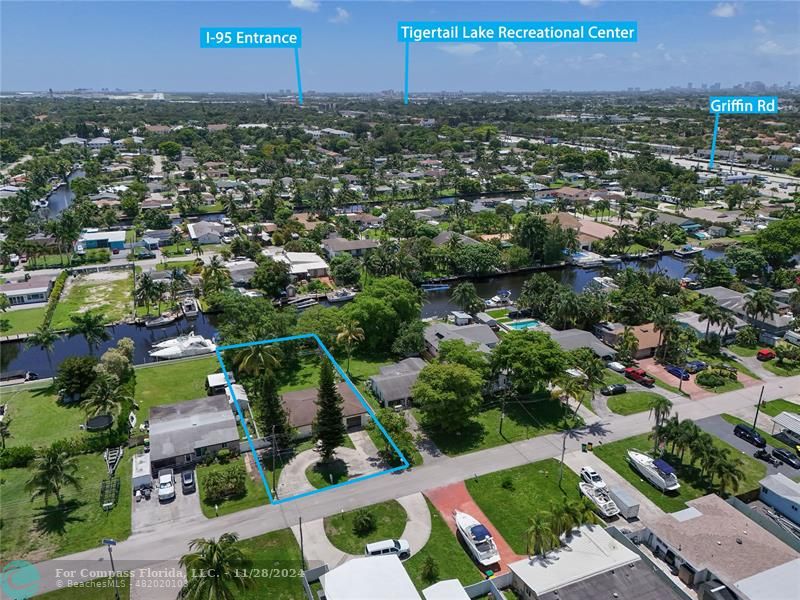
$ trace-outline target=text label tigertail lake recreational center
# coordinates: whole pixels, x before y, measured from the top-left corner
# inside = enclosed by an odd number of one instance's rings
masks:
[[[513,42],[517,43],[526,42],[638,42],[638,29],[637,22],[604,22],[575,21],[567,22],[398,22],[398,42]]]
[[[709,112],[712,114],[773,114],[778,113],[778,96],[711,96],[709,99]]]

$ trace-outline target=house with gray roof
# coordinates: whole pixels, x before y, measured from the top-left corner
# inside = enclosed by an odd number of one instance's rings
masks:
[[[379,247],[379,241],[371,239],[354,240],[338,237],[330,237],[322,241],[322,246],[327,256],[331,259],[339,254],[347,253],[354,257],[364,256],[370,250]]]
[[[776,300],[776,311],[767,317],[747,315],[745,309],[749,296],[752,292],[743,293],[721,286],[714,286],[697,290],[699,294],[713,298],[720,307],[733,313],[740,318],[753,324],[760,331],[760,341],[769,344],[774,344],[782,339],[786,332],[790,330],[794,319],[787,304]]]
[[[549,334],[552,339],[565,351],[570,351],[585,347],[590,349],[595,355],[604,360],[613,360],[617,353],[615,349],[605,344],[591,333],[580,329],[568,329],[561,331],[555,330],[544,325],[540,325],[540,328]]]
[[[448,323],[435,322],[428,325],[423,333],[426,350],[431,356],[437,356],[439,345],[442,341],[459,339],[468,344],[477,344],[477,349],[482,352],[489,353],[493,347],[499,343],[499,338],[496,334],[488,325],[480,324],[474,324],[459,326]]]
[[[219,395],[188,401],[152,407],[149,413],[150,431],[149,429],[151,465],[154,475],[161,468],[182,468],[200,461],[209,454],[215,454],[224,447],[236,454],[239,450],[239,435],[235,418],[225,395]]]
[[[760,487],[759,500],[770,507],[800,527],[800,484],[781,473],[774,473],[760,480]]]
[[[445,230],[432,239],[433,245],[439,247],[445,245],[454,237],[458,239],[463,244],[480,244],[481,242],[460,233],[449,230]]]
[[[422,358],[414,357],[405,359],[397,363],[381,367],[379,374],[371,377],[368,381],[368,386],[383,407],[401,406],[405,408],[409,407],[411,402],[411,389],[416,382],[419,374],[427,363]]]
[[[224,226],[220,223],[205,221],[199,221],[187,225],[189,236],[192,241],[199,244],[219,244],[224,231]]]

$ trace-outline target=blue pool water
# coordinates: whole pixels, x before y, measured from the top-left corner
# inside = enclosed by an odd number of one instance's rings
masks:
[[[523,320],[525,321],[520,321],[512,323],[507,323],[506,325],[511,328],[517,330],[532,328],[538,326],[539,322],[536,320]]]

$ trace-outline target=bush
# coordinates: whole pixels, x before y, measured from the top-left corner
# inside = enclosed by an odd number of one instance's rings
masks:
[[[27,467],[33,460],[36,456],[36,452],[32,446],[15,446],[7,448],[0,449],[0,469],[19,468]]]
[[[58,276],[55,281],[49,297],[43,320],[43,325],[49,326],[51,322],[53,314],[62,294],[65,283],[69,275],[68,271],[64,270]]]
[[[208,504],[215,504],[228,499],[240,498],[246,495],[246,473],[243,464],[237,463],[229,466],[222,470],[209,472],[204,478],[203,487],[205,495],[205,502]]]
[[[431,555],[427,555],[422,565],[421,574],[422,578],[428,583],[432,583],[438,580],[439,574],[439,569],[436,560]]]
[[[232,454],[230,450],[226,448],[223,448],[216,453],[216,460],[221,464],[225,464],[229,463],[232,457]]]
[[[66,396],[71,396],[75,394],[82,394],[91,386],[95,379],[96,375],[95,368],[97,361],[93,356],[77,357],[73,356],[64,360],[59,367],[57,372],[56,381],[59,391],[63,391]]]
[[[353,532],[356,536],[365,537],[371,533],[376,529],[376,520],[374,514],[370,511],[366,509],[359,509],[356,513],[353,523]]]
[[[735,340],[737,345],[750,348],[755,348],[759,342],[759,332],[753,327],[749,325],[741,328],[736,334]]]
[[[515,488],[513,480],[510,475],[505,475],[502,480],[501,485],[502,488],[509,491],[513,491]]]
[[[732,380],[736,380],[736,374],[725,370],[713,370],[709,369],[701,372],[696,377],[696,382],[703,387],[712,388],[720,387]]]

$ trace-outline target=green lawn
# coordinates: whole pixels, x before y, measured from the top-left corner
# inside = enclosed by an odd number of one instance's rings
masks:
[[[300,361],[299,369],[284,375],[284,385],[280,388],[281,393],[314,387],[318,386],[320,363],[316,357],[307,357]],[[382,358],[370,358],[352,357],[350,364],[350,379],[358,386],[366,381],[370,376],[378,374],[381,367],[392,363],[393,361]],[[347,357],[336,357],[343,370],[347,367]]]
[[[30,476],[30,469],[5,469],[0,477],[0,514],[2,522],[2,534],[0,538],[0,560],[24,559],[35,562],[96,547],[102,538],[127,539],[131,530],[131,454],[127,453],[116,472],[121,484],[117,506],[107,512],[103,511],[99,501],[100,485],[107,476],[106,464],[101,454],[82,455],[77,458],[78,469],[77,476],[81,483],[81,489],[67,488],[64,492],[64,507],[60,510],[52,497],[48,509],[42,500],[31,501],[31,496],[24,488]]]
[[[756,429],[770,446],[781,448],[785,448],[794,451],[793,447],[783,442],[769,433],[757,427]],[[733,425],[739,424],[743,424],[749,427],[752,427],[752,421],[747,421],[738,417],[728,414],[722,414],[721,416],[724,420]]]
[[[727,346],[727,348],[736,354],[745,357],[753,357],[757,355],[758,348],[752,348],[733,344]]]
[[[738,381],[733,380],[729,380],[721,386],[713,387],[704,386],[698,383],[699,386],[704,389],[716,393],[722,393],[735,390],[742,389],[744,388],[744,385]]]
[[[762,412],[771,416],[776,416],[782,412],[800,413],[800,405],[781,399],[778,399],[763,403],[760,410]]]
[[[689,465],[692,456],[687,451],[682,464],[677,457],[667,455],[666,460],[675,468],[681,486],[677,493],[664,494],[644,479],[630,465],[627,460],[627,450],[634,448],[644,452],[652,450],[653,443],[648,434],[643,434],[607,444],[595,446],[594,453],[658,506],[669,513],[683,509],[687,501],[717,491],[717,486],[709,480],[707,476],[700,476],[699,467]],[[739,487],[740,492],[752,489],[758,486],[758,481],[766,475],[765,465],[741,452],[718,438],[714,438],[714,446],[721,449],[725,448],[731,451],[732,455],[739,458],[742,462],[741,468],[745,476]]]
[[[482,579],[482,575],[460,544],[456,536],[450,529],[437,509],[426,499],[431,516],[431,534],[424,548],[404,563],[406,570],[419,590],[432,585],[435,581],[426,581],[422,576],[422,568],[428,556],[432,556],[438,566],[439,574],[439,580],[458,579],[462,585],[468,585],[476,583]]]
[[[497,309],[488,310],[487,313],[489,316],[495,319],[499,319],[507,316],[509,310],[506,308],[499,308]]]
[[[347,466],[342,460],[335,459],[328,463],[318,462],[308,467],[305,473],[308,480],[311,485],[318,489],[345,482],[349,480]]]
[[[268,498],[259,474],[257,472],[255,480],[249,476],[245,476],[246,492],[244,496],[223,501],[218,504],[218,512],[219,516],[258,506],[264,506],[268,504]],[[204,478],[213,472],[227,469],[228,465],[222,465],[215,463],[207,466],[201,464],[196,468],[197,486],[202,512],[208,519],[217,516],[213,503],[208,503],[205,498],[205,492],[203,484]],[[237,460],[243,464],[243,458],[238,458]],[[236,463],[232,461],[229,465]],[[271,485],[271,480],[267,480]]]
[[[688,394],[677,387],[673,386],[662,381],[656,377],[652,377],[655,381],[655,386],[659,387],[668,391],[685,396],[688,396]]]
[[[46,307],[42,307],[8,311],[4,313],[0,314],[0,318],[8,321],[9,325],[9,329],[1,334],[4,335],[9,335],[21,333],[33,333],[43,322]]]
[[[192,269],[195,264],[195,260],[188,260],[186,261],[171,261],[159,263],[155,267],[157,271],[167,271],[171,270],[175,268],[182,269],[188,271]]]
[[[358,510],[338,514],[324,519],[325,532],[332,544],[342,551],[350,554],[359,555],[363,554],[365,544],[387,539],[396,539],[401,537],[408,519],[404,509],[395,499],[385,502],[369,506],[361,510],[365,510],[372,514],[375,520],[375,527],[369,534],[362,536],[357,534],[354,530],[354,525]]]
[[[105,317],[106,323],[114,323],[130,315],[133,309],[132,302],[132,281],[130,273],[123,273],[121,278],[111,281],[94,281],[81,276],[72,281],[68,280],[69,290],[61,298],[54,312],[51,324],[54,329],[65,329],[72,325],[70,315],[90,310],[102,312]]]
[[[565,465],[564,468],[562,485],[559,489],[559,462],[553,458],[485,475],[478,478],[466,480],[467,489],[475,501],[515,552],[519,554],[526,554],[526,531],[529,519],[539,511],[549,510],[552,505],[561,503],[566,499],[577,499],[580,495],[578,487],[579,477]],[[509,480],[510,484],[502,485]]]
[[[783,365],[778,364],[778,360],[774,359],[763,363],[764,368],[776,375],[784,377],[792,376],[800,374],[800,361],[794,362],[786,360],[784,361]]]
[[[2,393],[2,403],[8,403],[7,419],[11,421],[9,428],[12,436],[6,440],[6,446],[31,445],[35,447],[47,446],[58,440],[67,438],[93,435],[80,429],[79,425],[85,423],[86,415],[80,407],[75,405],[69,407],[57,404],[55,387],[39,385],[17,388],[13,391]]]
[[[83,583],[82,585],[60,589],[37,596],[41,600],[84,600],[89,596],[94,600],[114,600],[115,596],[114,577],[98,579]],[[117,582],[119,589],[119,596],[121,600],[128,600],[130,597],[130,575],[118,575]]]
[[[569,413],[559,401],[550,399],[549,395],[541,395],[532,401],[520,402],[507,402],[505,408],[505,416],[500,434],[501,410],[499,406],[482,410],[457,432],[446,432],[425,428],[428,434],[441,451],[449,455],[456,455],[485,449],[512,442],[555,432],[563,428],[566,423],[565,418]],[[424,420],[418,410],[414,409],[417,420],[424,426]]]
[[[252,569],[270,574],[269,576],[252,578],[252,585],[244,591],[235,591],[235,597],[239,600],[262,600],[266,598],[273,600],[305,600],[301,577],[303,566],[299,546],[290,529],[284,529],[241,541],[237,544],[250,560]]]
[[[207,375],[219,371],[219,363],[214,355],[183,361],[158,363],[136,369],[136,390],[135,399],[140,408],[140,413],[145,419],[149,407],[206,397],[207,393],[205,387]]]
[[[608,406],[611,411],[621,415],[628,415],[649,410],[653,401],[661,396],[653,392],[635,391],[619,395],[609,397],[607,401]]]

